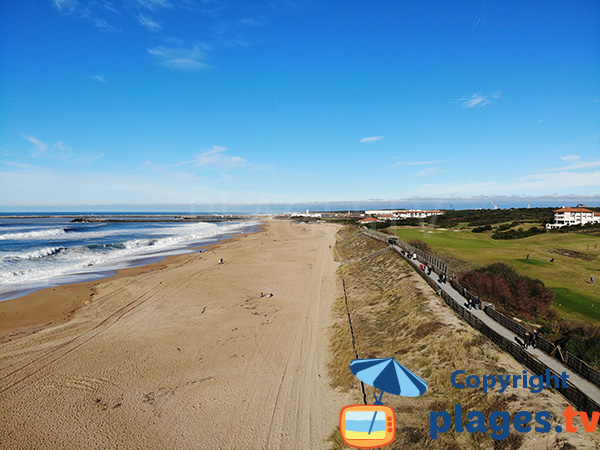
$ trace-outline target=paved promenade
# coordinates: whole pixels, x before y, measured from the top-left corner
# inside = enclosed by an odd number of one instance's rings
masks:
[[[600,388],[571,370],[561,363],[561,361],[540,350],[529,347],[526,351],[534,356],[553,370],[559,374],[566,371],[570,383],[578,388],[596,402],[600,404]],[[472,309],[470,312],[492,329],[503,336],[514,342],[514,340],[517,335],[500,324],[482,310]],[[461,305],[465,308],[466,299],[448,283],[437,283],[438,275],[433,271],[430,277],[439,288],[443,290]],[[411,259],[407,261],[418,271],[421,271],[419,261]]]

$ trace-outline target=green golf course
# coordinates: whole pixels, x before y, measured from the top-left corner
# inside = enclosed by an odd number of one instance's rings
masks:
[[[521,239],[505,240],[491,239],[492,232],[474,233],[469,229],[449,229],[425,227],[394,227],[394,233],[404,241],[418,239],[430,245],[432,253],[437,254],[459,273],[464,270],[497,262],[506,263],[522,274],[539,279],[556,294],[555,306],[560,315],[572,320],[589,321],[600,321],[600,236],[571,233],[547,233]],[[592,276],[596,278],[594,284],[589,283]]]

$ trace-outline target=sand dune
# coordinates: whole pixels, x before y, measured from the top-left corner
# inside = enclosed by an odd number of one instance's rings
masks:
[[[326,366],[332,300],[341,294],[332,251],[337,227],[333,225],[302,225],[270,220],[263,231],[231,240],[202,253],[179,256],[146,267],[126,270],[111,279],[45,290],[20,299],[0,303],[0,323],[5,341],[1,344],[0,389],[0,440],[4,449],[91,449],[95,448],[160,449],[325,449],[323,441],[336,427],[340,408],[350,400],[329,388]],[[260,292],[273,293],[273,298],[260,298]],[[42,307],[53,304],[46,317]]]

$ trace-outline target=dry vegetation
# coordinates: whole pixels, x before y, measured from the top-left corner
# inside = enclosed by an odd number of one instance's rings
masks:
[[[483,411],[487,418],[492,411],[509,411],[511,415],[520,410],[535,412],[545,410],[552,413],[552,426],[563,422],[562,412],[569,405],[559,394],[547,390],[535,395],[522,388],[509,389],[501,395],[496,391],[484,395],[480,389],[457,389],[451,386],[450,377],[453,371],[463,368],[469,374],[521,374],[523,368],[482,336],[461,321],[399,256],[391,252],[384,252],[371,258],[363,258],[385,247],[386,245],[361,235],[355,228],[343,228],[338,235],[337,251],[343,261],[350,261],[340,268],[344,279],[359,358],[393,357],[429,383],[429,389],[422,397],[408,398],[384,394],[383,403],[395,408],[397,434],[395,442],[387,449],[513,449],[598,449],[599,433],[535,433],[519,434],[513,430],[507,439],[495,442],[488,433],[457,433],[452,429],[435,440],[429,438],[429,411],[444,410],[452,413],[454,404],[459,403],[463,408],[463,417],[471,410]],[[334,386],[343,391],[353,393],[357,404],[362,403],[360,385],[349,369],[349,362],[354,359],[344,300],[339,298],[335,307],[337,322],[332,329],[330,375]],[[336,429],[330,437],[331,450],[345,448]],[[373,403],[373,387],[365,386],[368,402]]]

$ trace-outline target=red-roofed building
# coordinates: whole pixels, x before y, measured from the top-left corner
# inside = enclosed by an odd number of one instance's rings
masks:
[[[379,222],[381,222],[381,220],[375,218],[369,217],[368,218],[362,219],[358,222],[361,224],[369,224]]]
[[[545,226],[549,229],[558,228],[565,226],[578,225],[583,225],[589,223],[600,223],[600,213],[584,208],[577,207],[577,208],[564,207],[554,211],[554,223],[550,223]]]

